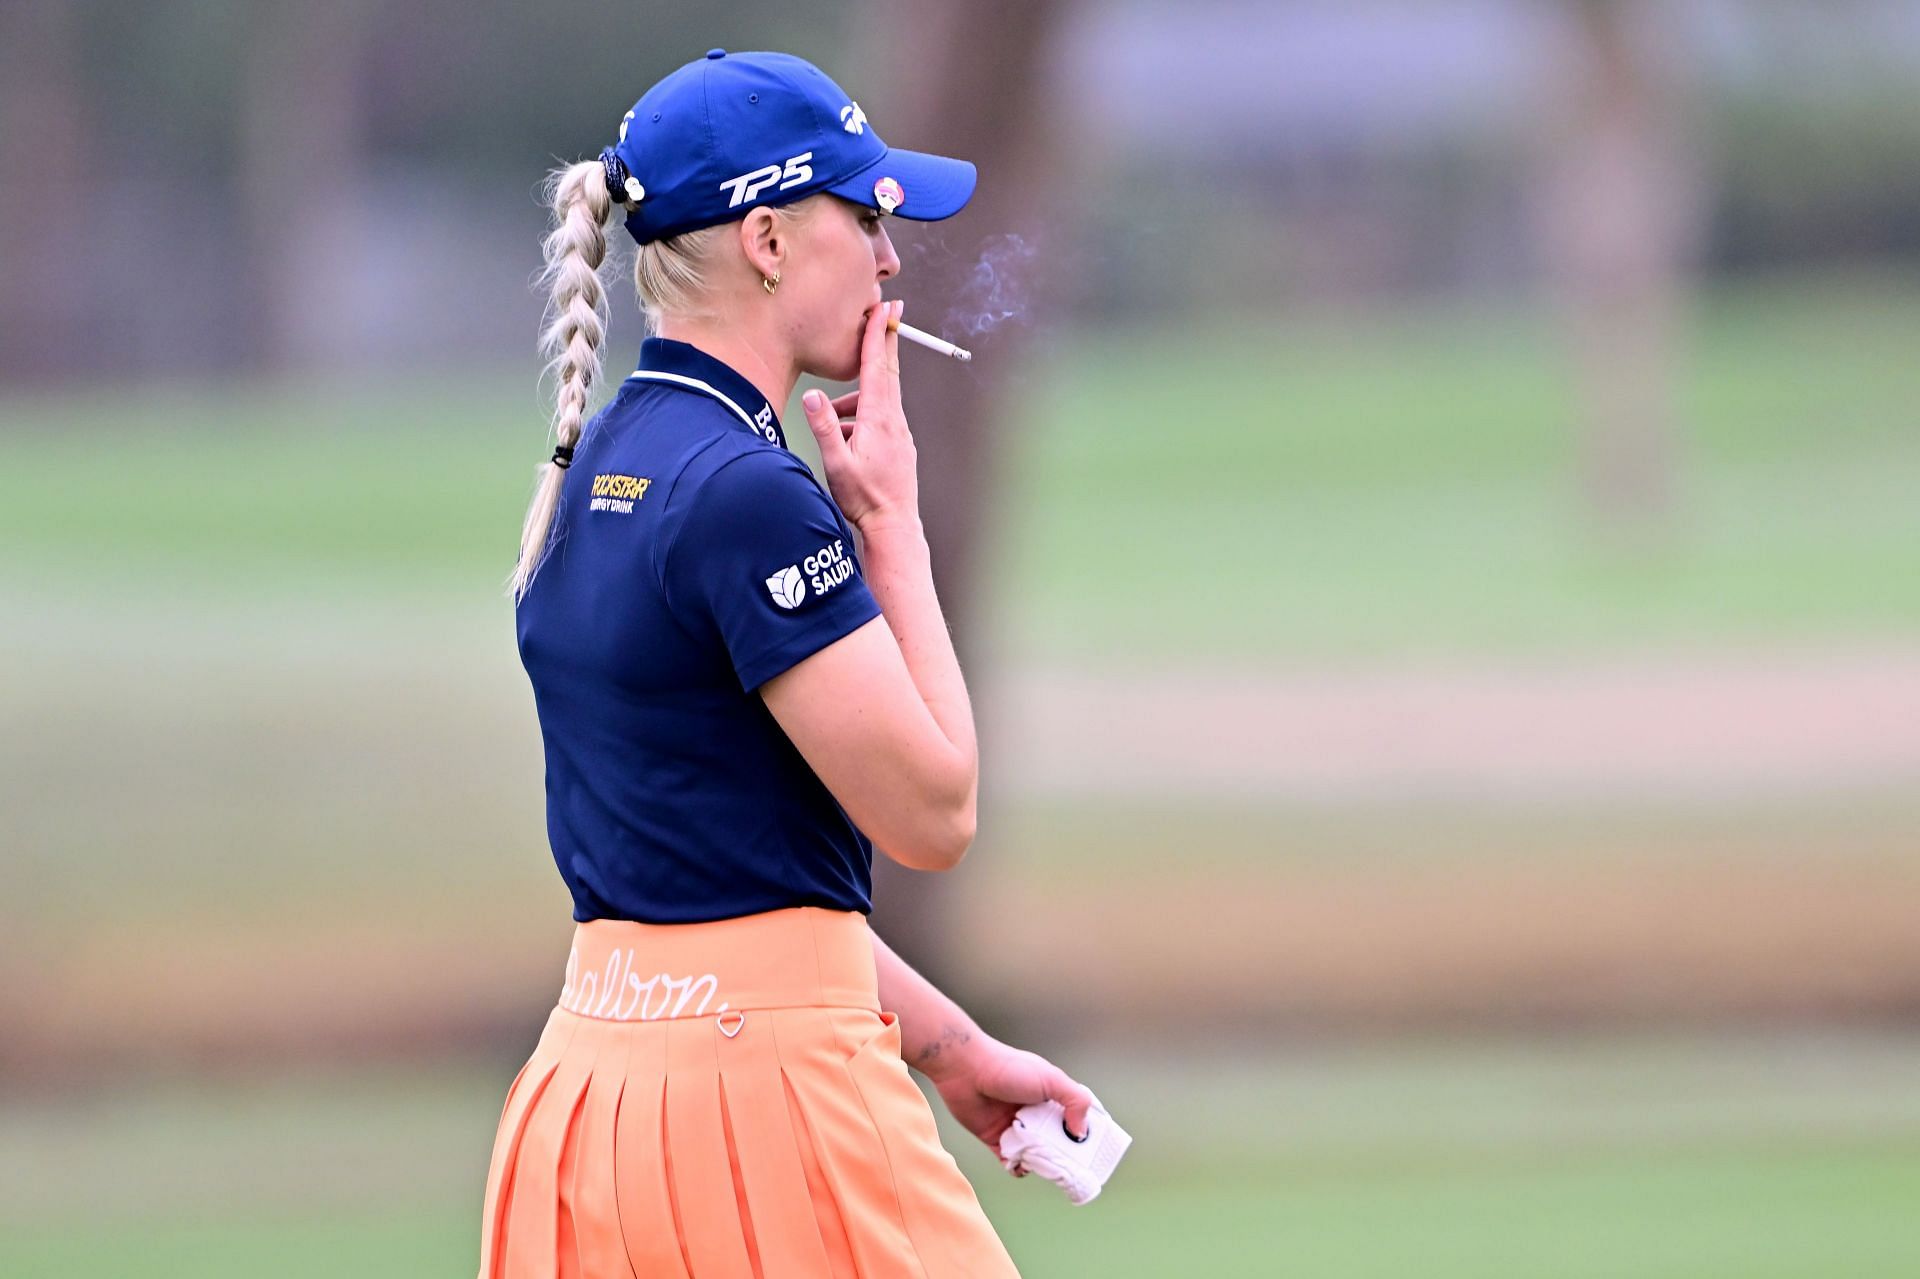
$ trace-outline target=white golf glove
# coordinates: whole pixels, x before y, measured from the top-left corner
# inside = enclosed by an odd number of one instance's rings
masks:
[[[1085,1204],[1096,1197],[1133,1140],[1096,1100],[1088,1112],[1086,1137],[1078,1143],[1066,1133],[1063,1105],[1052,1099],[1022,1107],[999,1141],[1000,1159],[1009,1172],[1029,1171],[1060,1185],[1073,1205]]]

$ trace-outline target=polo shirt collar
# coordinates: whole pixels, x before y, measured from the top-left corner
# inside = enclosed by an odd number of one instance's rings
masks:
[[[769,443],[788,447],[777,412],[753,383],[729,365],[691,344],[655,336],[643,339],[637,370],[627,379],[677,385],[717,400],[741,425]]]

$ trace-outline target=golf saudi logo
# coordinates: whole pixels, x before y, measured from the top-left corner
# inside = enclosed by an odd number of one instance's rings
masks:
[[[807,588],[796,564],[764,580],[769,592],[775,603],[785,610],[795,608],[805,597]]]
[[[765,579],[765,584],[772,599],[781,609],[795,609],[807,596],[810,587],[815,596],[822,596],[851,577],[855,562],[847,555],[843,540],[838,539],[778,573]]]

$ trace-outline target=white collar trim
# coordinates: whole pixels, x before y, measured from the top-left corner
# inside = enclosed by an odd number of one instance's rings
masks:
[[[770,438],[771,426],[763,428],[736,402],[711,384],[688,376],[655,370],[640,370],[628,375],[628,380],[662,381],[680,385],[706,393],[719,401],[729,409],[760,438],[775,442]]]

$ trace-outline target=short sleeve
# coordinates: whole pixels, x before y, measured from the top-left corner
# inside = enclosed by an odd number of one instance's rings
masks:
[[[746,452],[726,462],[702,482],[691,497],[688,512],[666,548],[660,572],[669,608],[696,634],[718,633],[743,689],[749,691],[882,613],[858,566],[849,527],[804,463],[790,454],[769,448]]]

